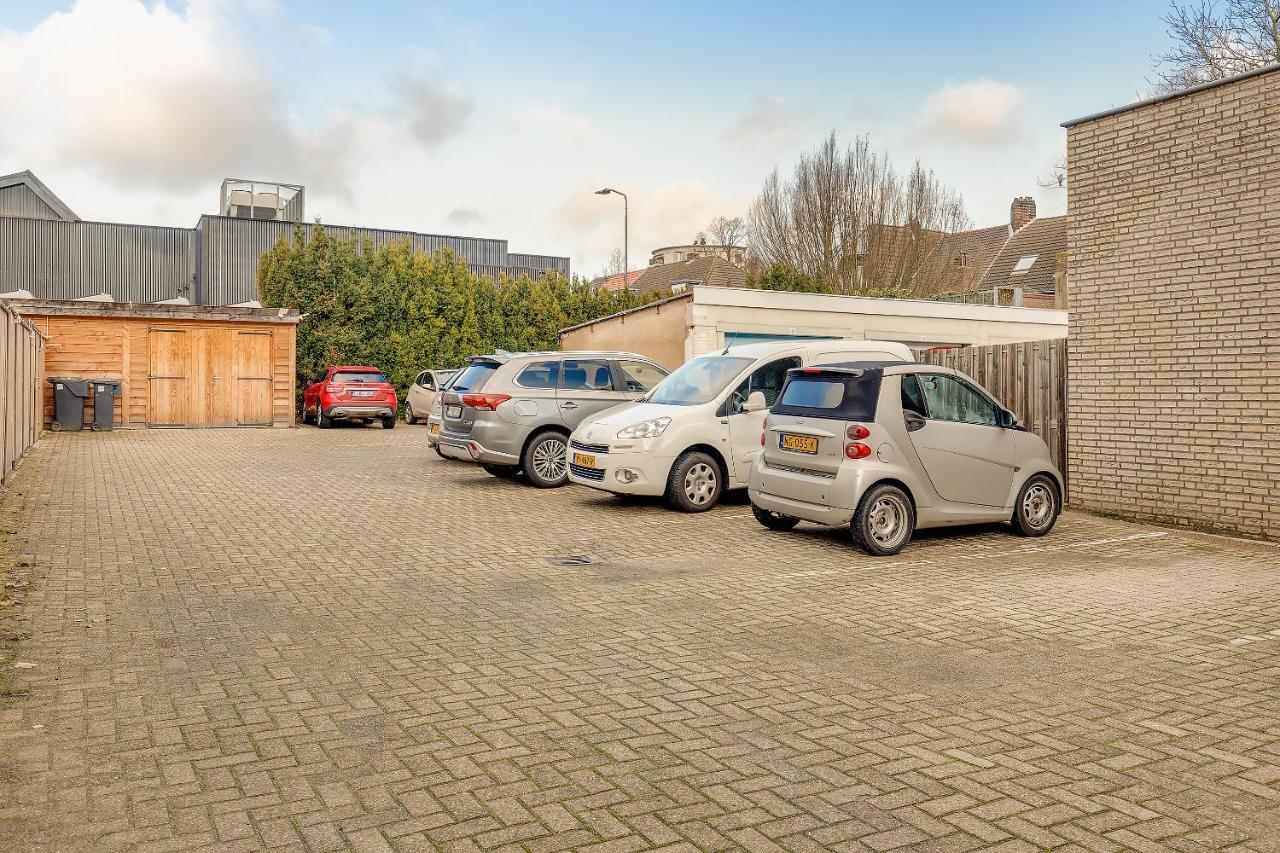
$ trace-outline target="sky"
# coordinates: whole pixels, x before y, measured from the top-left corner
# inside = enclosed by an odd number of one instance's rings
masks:
[[[623,241],[622,201],[593,191],[612,186],[629,195],[631,268],[644,267],[651,248],[691,241],[715,216],[743,216],[771,170],[787,172],[831,131],[843,142],[864,134],[902,170],[917,160],[962,194],[975,227],[1006,222],[1012,197],[1035,195],[1041,216],[1065,213],[1066,191],[1037,186],[1066,151],[1063,121],[1134,101],[1148,92],[1152,55],[1165,49],[1164,0],[1059,3],[1021,2],[590,2],[293,2],[289,0],[0,0],[0,174],[29,168],[85,220],[192,226],[201,213],[215,213],[222,178],[237,177],[306,184],[308,217],[331,223],[508,239],[510,251],[570,256],[575,273],[596,275]]]

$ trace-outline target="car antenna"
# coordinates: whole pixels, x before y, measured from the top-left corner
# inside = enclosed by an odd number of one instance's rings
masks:
[[[723,355],[727,355],[733,343],[733,333],[729,332],[731,333],[727,333],[726,339],[727,341],[725,349],[720,353]]]

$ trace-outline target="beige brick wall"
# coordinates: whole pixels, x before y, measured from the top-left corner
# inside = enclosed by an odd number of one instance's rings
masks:
[[[1068,420],[1072,501],[1079,505],[1179,523],[1280,539],[1280,72],[1273,72],[1073,126],[1068,130],[1069,196],[1069,305],[1071,320]]]

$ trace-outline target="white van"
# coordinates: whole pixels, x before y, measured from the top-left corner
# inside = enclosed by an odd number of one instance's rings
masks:
[[[612,408],[582,422],[570,437],[568,451],[569,481],[620,495],[666,496],[674,508],[689,512],[707,511],[717,503],[725,489],[746,489],[754,457],[758,453],[767,409],[775,402],[790,369],[815,365],[873,361],[914,362],[910,349],[900,342],[829,340],[765,342],[731,347],[687,361],[639,401]]]

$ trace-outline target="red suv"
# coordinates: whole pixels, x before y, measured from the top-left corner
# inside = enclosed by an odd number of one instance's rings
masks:
[[[395,427],[398,404],[395,389],[379,369],[367,366],[330,366],[325,368],[320,377],[305,387],[303,394],[303,422],[315,422],[318,427],[327,428],[336,420],[354,420],[364,422],[378,418],[386,430]]]

